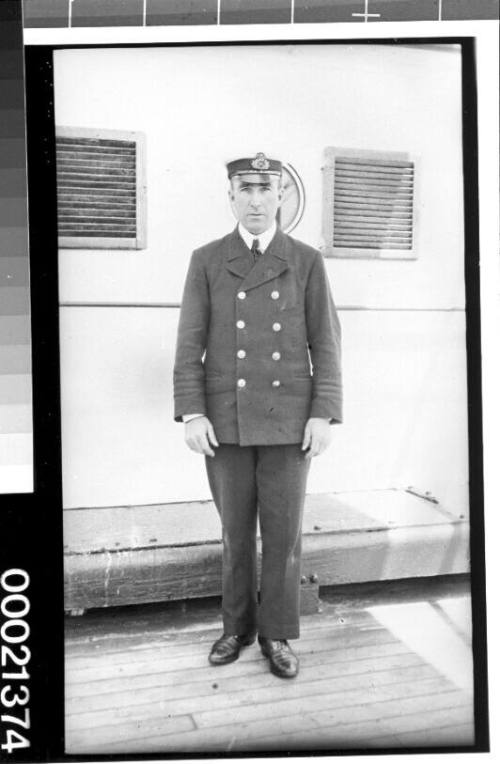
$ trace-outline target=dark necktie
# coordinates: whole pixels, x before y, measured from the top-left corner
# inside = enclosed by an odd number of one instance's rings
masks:
[[[253,240],[252,246],[250,251],[251,251],[254,261],[254,263],[256,263],[258,259],[262,254],[262,253],[259,247],[259,242],[258,238]]]

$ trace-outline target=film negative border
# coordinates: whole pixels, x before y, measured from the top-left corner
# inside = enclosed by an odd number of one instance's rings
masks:
[[[24,107],[24,74],[23,63],[21,2],[6,0],[0,3],[0,269],[0,494],[32,492],[33,488],[33,439],[29,264],[25,118]]]
[[[264,3],[260,0],[23,0],[25,27],[63,28],[74,27],[188,25],[291,23],[307,23],[348,22],[357,23],[393,21],[433,21],[499,19],[499,0],[268,0]]]
[[[31,92],[29,71],[47,65],[47,54],[38,49],[25,69],[22,0],[0,0],[0,649],[0,761],[47,761],[63,754],[63,630],[62,607],[62,526],[57,269],[57,224],[55,200],[55,171],[50,140],[54,131],[51,98],[52,79],[47,68]],[[46,234],[52,224],[52,238]]]

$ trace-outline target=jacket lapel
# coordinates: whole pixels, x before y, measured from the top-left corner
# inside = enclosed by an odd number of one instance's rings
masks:
[[[229,236],[227,240],[227,246],[225,256],[225,267],[231,273],[244,279],[254,266],[249,250],[239,234],[237,227]]]
[[[249,290],[254,288],[275,278],[289,268],[286,253],[286,239],[283,233],[278,229],[272,241],[264,254],[260,256],[257,262],[244,278],[240,288],[245,290]]]

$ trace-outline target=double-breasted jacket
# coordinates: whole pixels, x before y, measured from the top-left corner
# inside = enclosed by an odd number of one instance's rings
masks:
[[[244,446],[300,443],[308,417],[323,417],[340,423],[342,417],[341,404],[340,327],[322,257],[318,251],[278,230],[265,252],[256,263],[236,228],[232,233],[193,252],[187,275],[180,314],[174,373],[175,420],[180,421],[186,414],[204,414],[212,421],[219,443],[235,443]]]

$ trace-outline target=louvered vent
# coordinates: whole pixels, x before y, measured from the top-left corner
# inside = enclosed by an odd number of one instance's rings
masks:
[[[386,159],[377,159],[359,158],[336,155],[335,160],[334,180],[333,233],[333,247],[338,248],[377,250],[412,250],[413,243],[414,162],[409,161],[397,161]]]
[[[58,134],[56,139],[58,216],[58,228],[61,245],[86,248],[107,247],[136,248],[140,246],[138,232],[138,146],[136,140],[124,140],[113,138],[88,136],[83,130],[81,135]]]

